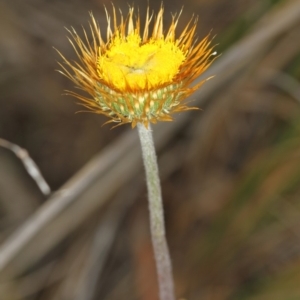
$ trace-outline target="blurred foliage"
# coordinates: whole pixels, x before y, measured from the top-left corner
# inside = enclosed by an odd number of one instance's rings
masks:
[[[215,94],[201,113],[192,113],[188,123],[159,155],[163,181],[168,236],[174,267],[177,295],[188,300],[289,300],[300,299],[300,83],[300,48],[298,44],[300,28],[299,24],[276,41],[244,71]],[[100,23],[105,25],[103,4],[110,6],[108,1],[19,1],[0,2],[0,17],[3,24],[0,29],[0,107],[0,136],[25,147],[40,167],[53,189],[57,189],[95,154],[123,134],[129,128],[125,127],[114,130],[101,126],[105,120],[101,117],[90,114],[74,114],[77,108],[72,100],[61,97],[62,90],[74,87],[54,71],[57,57],[52,48],[53,45],[74,57],[65,35],[64,26],[80,28],[80,24],[87,24],[88,10],[93,10]],[[155,300],[157,295],[149,234],[143,175],[138,175],[127,188],[119,192],[124,199],[136,199],[130,210],[126,210],[116,233],[93,299],[113,300],[124,299]],[[77,299],[76,292],[92,247],[99,220],[109,218],[109,206],[90,217],[78,231],[74,232],[28,271],[12,280],[0,279],[0,300],[28,300]],[[199,36],[204,35],[213,27],[219,53],[223,54],[247,35],[262,17],[273,9],[288,2],[284,0],[244,1],[214,0],[184,1],[183,25],[192,12],[199,15]],[[34,190],[34,184],[26,184],[27,190],[16,181],[27,176],[6,150],[0,153],[0,185],[1,241],[6,238],[48,200]],[[165,3],[165,11],[179,11],[183,2]],[[136,5],[145,10],[145,1],[136,1]],[[126,3],[118,1],[114,5],[126,9]],[[155,1],[152,7],[159,7],[160,1]]]

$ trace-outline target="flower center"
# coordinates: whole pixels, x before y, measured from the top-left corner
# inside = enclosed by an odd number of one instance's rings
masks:
[[[180,66],[185,59],[185,55],[175,42],[162,39],[151,39],[144,44],[142,44],[140,36],[136,33],[132,33],[125,38],[117,35],[113,38],[107,51],[100,56],[98,62],[98,73],[101,79],[114,86],[124,92],[128,86],[134,90],[146,89],[149,90],[158,87],[163,84],[169,82],[171,83],[174,77],[178,72]]]

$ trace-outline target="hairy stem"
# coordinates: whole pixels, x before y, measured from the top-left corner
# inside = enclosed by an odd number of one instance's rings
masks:
[[[144,125],[139,123],[137,124],[141,145],[145,169],[148,192],[148,197],[150,216],[151,235],[158,277],[160,300],[175,300],[171,261],[165,234],[163,207],[157,160],[155,150],[151,129],[149,124],[147,129]]]

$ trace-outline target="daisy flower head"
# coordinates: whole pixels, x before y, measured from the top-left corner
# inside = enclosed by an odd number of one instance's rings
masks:
[[[63,60],[61,73],[67,77],[81,90],[87,92],[88,96],[75,92],[67,92],[81,100],[83,105],[96,113],[103,114],[111,119],[106,123],[115,122],[120,124],[131,123],[132,127],[141,122],[146,128],[150,122],[155,123],[159,121],[172,121],[172,113],[188,110],[195,108],[184,105],[184,100],[203,84],[208,78],[191,87],[191,83],[209,67],[213,60],[213,50],[209,36],[198,42],[195,37],[197,18],[192,18],[177,38],[175,33],[180,14],[172,16],[172,20],[167,30],[164,30],[164,10],[162,6],[156,15],[150,14],[148,9],[141,31],[141,15],[134,16],[134,7],[129,7],[129,14],[124,18],[121,12],[118,19],[114,6],[112,16],[106,11],[107,22],[106,41],[104,41],[98,24],[92,14],[90,23],[91,41],[84,29],[81,38],[73,28],[69,32],[70,36],[69,40],[78,56],[79,62],[70,61],[59,52]]]

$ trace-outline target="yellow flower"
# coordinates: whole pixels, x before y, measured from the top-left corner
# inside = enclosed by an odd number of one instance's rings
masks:
[[[202,41],[196,43],[195,36],[197,19],[192,19],[177,39],[174,34],[178,23],[179,16],[174,16],[168,30],[164,33],[163,26],[163,6],[155,17],[147,12],[143,33],[140,28],[140,16],[134,17],[134,8],[130,6],[128,16],[124,19],[121,13],[119,25],[114,7],[113,6],[113,18],[107,12],[107,42],[103,41],[99,26],[92,14],[90,26],[92,39],[90,42],[84,29],[84,39],[81,39],[73,28],[69,32],[71,36],[69,40],[76,52],[80,62],[70,62],[60,53],[65,64],[59,64],[63,69],[61,73],[74,82],[76,86],[90,95],[89,97],[73,92],[68,93],[83,101],[83,105],[97,113],[111,117],[108,122],[131,123],[134,128],[139,121],[147,127],[149,122],[166,121],[172,121],[171,113],[182,111],[196,108],[184,105],[183,101],[203,84],[205,80],[191,87],[191,83],[208,68],[212,61],[213,49],[210,45],[209,36],[205,37]],[[153,19],[153,28],[151,34],[148,29]]]

